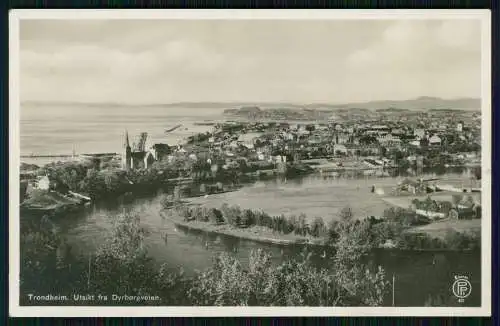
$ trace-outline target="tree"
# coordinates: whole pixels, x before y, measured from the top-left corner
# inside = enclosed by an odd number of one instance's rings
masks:
[[[474,218],[479,219],[480,219],[482,214],[482,210],[480,205],[475,205],[473,208],[475,213],[474,214]]]
[[[474,196],[469,195],[466,197],[465,204],[468,207],[472,207],[474,205],[475,201],[473,197]]]
[[[255,222],[254,215],[252,211],[248,209],[245,209],[241,214],[240,227],[245,228],[255,224]]]
[[[440,207],[440,211],[446,215],[448,215],[451,210],[452,210],[453,206],[454,205],[450,202],[446,201],[442,202],[441,201]]]
[[[197,275],[192,283],[192,287],[188,294],[194,305],[205,305],[232,306],[236,305],[263,306],[334,306],[347,304],[348,300],[342,303],[339,299],[341,289],[333,275],[322,269],[317,269],[310,264],[310,255],[306,255],[302,258],[286,261],[275,267],[271,262],[271,256],[261,250],[251,252],[247,269],[243,268],[239,261],[227,254],[222,254],[217,257],[212,267],[206,271]]]
[[[58,233],[49,216],[44,215],[42,218],[25,220],[21,219],[20,224],[20,265],[19,282],[21,295],[20,296],[20,302],[29,302],[25,294],[37,292],[44,292],[49,293],[55,289],[65,286],[76,289],[78,285],[79,278],[67,278],[71,265],[74,272],[78,273],[78,269],[69,246],[63,237]],[[39,281],[43,278],[43,282]]]
[[[313,132],[315,129],[315,125],[313,124],[307,124],[305,127],[306,130],[310,132]]]
[[[201,216],[202,214],[201,220],[204,222],[209,222],[210,208],[206,207],[207,206],[202,206],[201,209]]]
[[[106,192],[107,190],[105,182],[103,175],[98,172],[97,170],[93,169],[88,169],[85,177],[79,184],[79,188],[81,192],[88,193],[91,197],[95,197]]]
[[[452,194],[452,202],[454,207],[455,207],[460,203],[461,203],[463,199],[463,195],[458,195],[454,194],[453,196]]]
[[[364,135],[360,137],[359,141],[361,145],[372,145],[378,143],[377,138],[371,135]]]
[[[389,152],[389,156],[394,160],[397,162],[398,162],[404,158],[404,153],[401,151],[397,149],[391,149]]]
[[[334,245],[338,240],[340,236],[339,231],[340,226],[340,222],[336,220],[331,220],[329,223],[327,233],[328,231],[328,240],[329,244]]]
[[[341,221],[346,222],[348,222],[352,220],[353,219],[353,215],[352,210],[350,207],[343,207],[340,213],[340,217]]]
[[[240,207],[236,205],[233,205],[228,211],[228,215],[226,221],[230,224],[234,226],[240,226],[241,224],[242,212]]]
[[[457,220],[459,218],[459,214],[457,209],[453,208],[448,212],[448,217],[453,220]]]
[[[418,198],[414,198],[412,201],[412,205],[416,208],[414,209],[420,209],[421,207],[421,203],[419,199]]]
[[[346,153],[340,150],[336,150],[335,153],[336,156],[345,156],[346,154]]]
[[[308,227],[306,219],[307,219],[306,215],[303,213],[302,212],[299,216],[298,223],[298,234],[303,235],[301,236],[306,236],[308,232]]]
[[[226,221],[221,210],[214,208],[211,213],[211,221],[215,224],[221,224],[226,223]]]
[[[168,209],[172,207],[175,203],[174,200],[173,195],[164,195],[161,200],[160,203],[161,207],[164,209]]]
[[[427,196],[425,200],[421,203],[422,207],[423,210],[428,211],[430,207],[432,204],[432,198],[429,196]]]
[[[474,176],[477,180],[481,180],[482,174],[481,167],[475,167],[472,172]]]
[[[195,220],[200,221],[204,221],[205,219],[203,215],[203,211],[201,207],[199,206],[195,206],[193,209],[192,215]]]
[[[370,224],[366,222],[359,223],[351,221],[349,222],[344,222],[338,230],[338,238],[336,242],[336,253],[333,261],[334,265],[336,278],[346,291],[346,295],[355,298],[366,305],[375,306],[382,304],[388,286],[388,282],[385,279],[385,272],[381,266],[374,272],[370,271],[366,266],[361,263],[362,258],[366,256],[372,247],[369,234],[370,230]]]
[[[90,279],[91,291],[109,295],[116,294],[138,295],[144,293],[154,293],[155,291],[151,286],[151,279],[156,276],[156,270],[152,259],[148,257],[148,253],[144,241],[148,231],[141,226],[140,219],[138,215],[134,213],[124,213],[115,217],[114,223],[107,240],[98,250],[95,257],[91,259],[90,268]]]
[[[299,224],[298,219],[296,215],[293,214],[289,216],[287,225],[287,229],[283,231],[285,231],[285,233],[289,233],[293,232],[296,234],[298,234]]]
[[[310,231],[312,236],[317,237],[318,237],[324,234],[326,230],[326,227],[324,221],[321,217],[315,217],[312,223],[311,224]]]
[[[106,188],[107,192],[114,192],[118,190],[120,188],[121,184],[120,180],[116,174],[112,173],[106,173],[104,177],[104,181]]]
[[[435,212],[439,211],[439,206],[435,200],[431,200],[429,203],[428,207],[427,208],[428,211]]]

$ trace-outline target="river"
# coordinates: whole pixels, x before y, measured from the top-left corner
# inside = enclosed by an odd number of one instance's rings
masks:
[[[85,254],[90,253],[106,239],[107,231],[111,228],[114,215],[124,211],[134,211],[140,214],[141,222],[149,232],[147,243],[150,255],[159,263],[166,263],[173,268],[182,267],[187,274],[209,267],[215,254],[225,251],[237,256],[243,263],[247,263],[249,252],[253,249],[261,248],[271,252],[276,262],[280,262],[284,258],[298,255],[302,250],[293,247],[285,248],[201,232],[189,231],[176,228],[170,221],[162,218],[159,214],[162,191],[156,195],[128,200],[120,199],[115,202],[97,203],[80,212],[68,215],[58,221],[59,228],[75,249]],[[255,182],[233,192],[187,199],[191,202],[217,207],[225,202],[239,205],[243,208],[260,208],[269,213],[299,214],[304,213],[309,217],[322,216],[326,222],[337,217],[340,210],[347,206],[351,207],[355,216],[380,215],[387,206],[384,202],[369,190],[372,185],[387,189],[403,177],[389,178],[366,177],[362,178],[327,177],[314,175],[294,180],[271,180]],[[396,306],[422,306],[429,294],[443,294],[448,297],[452,296],[451,289],[454,275],[468,275],[474,290],[464,304],[468,306],[480,306],[480,253],[420,252],[388,251],[375,251],[370,258],[372,264],[384,266],[389,280],[395,275],[395,290]],[[322,252],[313,256],[314,263],[327,268],[331,259],[321,257]],[[451,173],[440,176],[451,183],[463,180],[464,175]],[[386,304],[390,304],[392,298],[387,297]],[[168,241],[163,240],[166,233]]]

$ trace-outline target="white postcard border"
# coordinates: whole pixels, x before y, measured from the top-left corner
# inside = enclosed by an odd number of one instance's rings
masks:
[[[213,9],[149,10],[125,9],[116,10],[72,9],[16,9],[10,11],[9,18],[9,181],[9,315],[15,317],[83,317],[106,316],[112,317],[187,316],[369,316],[491,316],[491,142],[491,12],[487,10],[274,10],[217,10]],[[197,307],[149,307],[145,306],[129,307],[73,306],[19,306],[19,299],[19,188],[20,156],[19,111],[20,107],[19,94],[19,23],[21,19],[170,19],[268,19],[308,20],[329,19],[384,20],[407,19],[433,20],[452,19],[474,19],[482,21],[482,173],[482,263],[481,274],[482,294],[481,307]]]

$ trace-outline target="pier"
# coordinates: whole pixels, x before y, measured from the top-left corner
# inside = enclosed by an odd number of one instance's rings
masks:
[[[28,155],[22,155],[19,157],[24,158],[67,158],[78,157],[78,155],[66,154],[51,155],[35,154],[32,154]]]

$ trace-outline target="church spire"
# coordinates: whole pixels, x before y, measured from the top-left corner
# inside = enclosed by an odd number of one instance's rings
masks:
[[[125,130],[125,142],[124,144],[125,148],[129,148],[130,147],[128,134],[128,130]]]

